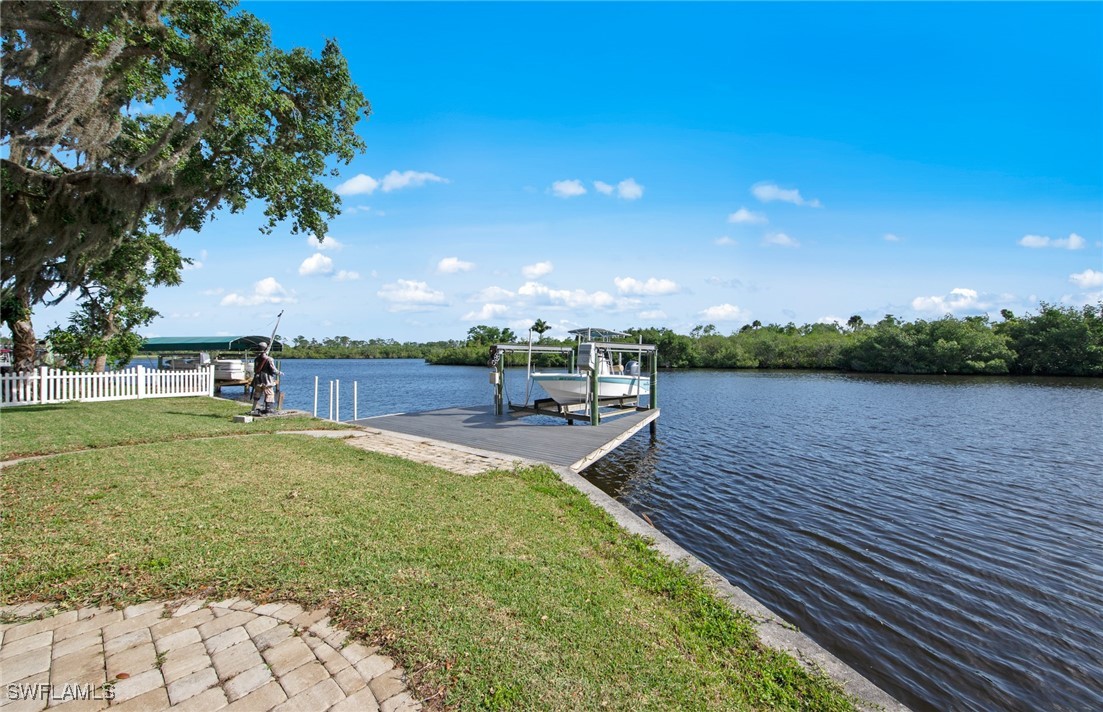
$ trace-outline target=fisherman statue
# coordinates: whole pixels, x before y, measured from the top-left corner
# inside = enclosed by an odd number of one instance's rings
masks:
[[[257,345],[260,351],[254,360],[254,374],[252,383],[254,404],[253,413],[257,415],[269,415],[275,411],[275,401],[274,388],[278,381],[278,376],[283,374],[277,369],[274,361],[268,352],[269,343],[260,340]]]

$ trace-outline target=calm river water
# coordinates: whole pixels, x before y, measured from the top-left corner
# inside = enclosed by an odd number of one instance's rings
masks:
[[[820,373],[698,371],[660,374],[659,401],[663,412],[655,442],[642,433],[583,474],[636,512],[645,512],[656,526],[894,696],[916,710],[1103,709],[1103,384],[1100,380],[885,377]],[[328,414],[328,381],[341,379],[341,419],[352,418],[352,381],[358,382],[360,416],[492,402],[486,368],[431,367],[419,361],[286,361],[282,363],[287,406],[313,410],[313,376],[320,376],[319,416]],[[524,401],[524,372],[507,376],[514,402]]]

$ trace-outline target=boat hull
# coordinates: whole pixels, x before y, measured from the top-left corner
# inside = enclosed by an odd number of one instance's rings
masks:
[[[567,374],[563,373],[547,374],[533,373],[532,380],[540,385],[556,403],[562,405],[582,403],[586,400],[589,384],[589,374]],[[650,388],[649,378],[641,376],[621,375],[599,375],[598,380],[598,394],[600,399],[633,397],[649,394]]]

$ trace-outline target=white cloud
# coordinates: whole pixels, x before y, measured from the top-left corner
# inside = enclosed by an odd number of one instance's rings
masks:
[[[439,260],[436,270],[440,274],[453,274],[459,272],[465,272],[474,269],[475,264],[461,260],[457,257],[447,257]]]
[[[768,222],[767,218],[764,214],[751,211],[744,207],[742,207],[734,213],[729,214],[728,219],[728,223],[739,224],[764,224]]]
[[[766,235],[763,239],[763,245],[769,245],[793,248],[799,247],[799,242],[786,234],[778,232]]]
[[[612,195],[616,187],[612,185],[596,179],[593,183],[595,189],[599,192],[605,195]]]
[[[667,314],[661,310],[652,310],[648,311],[643,311],[638,314],[639,318],[644,319],[650,319],[659,320],[667,318]]]
[[[430,172],[421,172],[409,170],[401,172],[393,170],[382,178],[382,192],[389,192],[410,187],[420,187],[428,183],[448,183],[448,180]]]
[[[374,212],[381,217],[384,213],[380,211],[376,211],[370,206],[350,206],[342,210],[342,215],[351,215],[359,213],[370,213]]]
[[[508,312],[508,306],[494,303],[488,303],[483,305],[481,309],[469,312],[461,318],[465,321],[483,321],[492,320],[501,316]]]
[[[190,263],[184,262],[182,266],[182,271],[188,271],[202,269],[206,260],[208,259],[208,251],[204,249],[200,251],[198,258],[193,258]],[[150,267],[152,267],[152,261],[150,261]]]
[[[393,312],[410,311],[424,311],[447,304],[443,292],[431,289],[426,282],[400,279],[393,283],[384,285],[377,293],[378,297],[390,303],[388,310]]]
[[[761,202],[769,202],[778,201],[790,203],[797,205],[818,208],[823,206],[818,199],[808,200],[802,197],[798,189],[783,189],[773,183],[764,182],[753,185],[751,189],[752,194]]]
[[[564,290],[552,289],[538,282],[530,281],[522,285],[518,290],[519,295],[531,298],[542,303],[555,306],[562,306],[570,308],[617,309],[629,308],[637,304],[639,300],[627,299],[618,299],[605,291],[589,292],[580,289],[572,290]]]
[[[552,272],[554,268],[550,261],[544,261],[522,267],[522,273],[524,277],[531,280],[536,279]]]
[[[835,324],[841,326],[846,324],[849,319],[844,319],[840,317],[834,316],[826,316],[820,317],[817,321],[817,323],[824,324]]]
[[[703,318],[710,321],[725,321],[744,320],[749,316],[749,312],[737,306],[727,303],[719,305],[711,306],[698,313]]]
[[[248,295],[243,295],[236,293],[227,294],[219,303],[223,306],[254,306],[265,304],[293,303],[297,301],[272,277],[267,277],[255,283],[253,293]]]
[[[640,199],[643,195],[644,191],[644,187],[636,182],[634,178],[628,178],[617,183],[617,194],[619,198],[630,201]]]
[[[738,244],[735,240],[728,236],[723,236],[714,240],[714,244],[721,246],[734,246]]]
[[[552,182],[551,190],[554,195],[561,198],[567,198],[576,197],[585,194],[587,191],[580,181],[575,178],[570,180],[563,180]]]
[[[323,275],[332,273],[333,269],[333,261],[330,257],[318,252],[303,261],[298,269],[298,273],[302,276]]]
[[[621,294],[653,296],[674,294],[680,291],[679,287],[673,280],[649,278],[645,283],[630,277],[614,277],[614,283]]]
[[[1086,289],[1098,287],[1103,287],[1103,272],[1088,269],[1083,272],[1069,275],[1069,281],[1082,289]]]
[[[978,298],[978,294],[975,290],[966,288],[955,288],[946,296],[915,297],[912,302],[913,309],[920,311],[934,312],[946,314],[965,309],[983,307]]]
[[[364,194],[371,195],[379,186],[379,182],[370,176],[363,174],[359,174],[354,177],[343,182],[337,186],[334,190],[338,195],[342,196],[359,195]]]
[[[1083,249],[1086,245],[1086,240],[1082,237],[1075,233],[1070,233],[1069,238],[1061,238],[1053,239],[1047,236],[1030,235],[1026,235],[1017,242],[1022,246],[1030,248],[1043,248],[1050,247],[1060,249],[1076,250]]]
[[[222,288],[213,288],[211,289],[204,290],[200,293],[205,296],[217,296],[223,294],[226,290]]]
[[[327,236],[323,239],[319,239],[316,235],[307,236],[307,243],[312,249],[323,251],[337,251],[343,249],[344,245],[332,237]]]
[[[904,239],[892,233],[884,233],[883,239],[888,242],[899,242]]]
[[[516,297],[515,293],[505,289],[496,286],[492,286],[483,289],[471,296],[467,301],[473,303],[482,302],[484,303],[510,301]]]
[[[419,187],[429,183],[448,183],[448,180],[430,172],[422,172],[409,170],[401,172],[393,169],[380,180],[365,174],[360,174],[338,185],[334,190],[339,196],[364,195],[370,195],[381,188],[383,192],[390,192],[410,187]],[[345,212],[356,212],[355,208]]]
[[[360,276],[358,272],[345,270],[340,270],[334,275],[333,279],[336,281],[355,281],[360,279]]]

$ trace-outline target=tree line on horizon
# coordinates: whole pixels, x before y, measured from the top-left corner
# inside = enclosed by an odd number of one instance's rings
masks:
[[[633,341],[657,344],[662,368],[769,369],[809,369],[898,374],[951,374],[1103,376],[1103,302],[1078,308],[1057,306],[1042,302],[1037,313],[1018,316],[1006,309],[1000,312],[1002,319],[994,322],[987,316],[954,317],[907,322],[890,314],[871,325],[854,315],[844,326],[834,323],[764,325],[756,321],[724,336],[713,324],[695,326],[688,334],[679,334],[668,328],[629,328]],[[317,340],[300,336],[287,342],[282,358],[422,358],[435,365],[487,365],[489,349],[494,343],[524,343],[528,340],[507,328],[480,325],[470,328],[465,339],[419,343],[386,339],[356,340],[341,336]],[[541,366],[566,366],[564,357],[542,354],[536,359]],[[572,345],[574,340],[546,338],[541,334],[534,342],[544,345]]]

